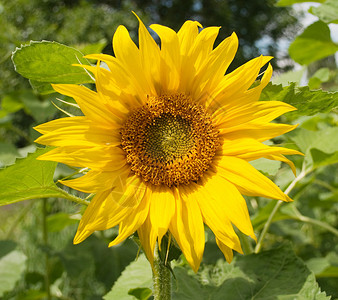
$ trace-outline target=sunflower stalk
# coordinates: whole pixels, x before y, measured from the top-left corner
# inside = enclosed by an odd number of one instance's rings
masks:
[[[165,264],[162,260],[159,253],[158,245],[156,243],[155,251],[153,269],[152,267],[153,273],[153,292],[154,300],[170,300],[171,298],[171,275],[170,270]]]

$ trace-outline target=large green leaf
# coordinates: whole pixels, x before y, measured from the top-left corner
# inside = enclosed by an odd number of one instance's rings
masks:
[[[279,0],[276,5],[279,6],[288,6],[298,3],[309,2],[309,0]],[[326,1],[324,0],[313,0],[310,2],[317,2],[322,3]]]
[[[310,116],[320,112],[329,112],[334,108],[338,106],[338,92],[328,92],[320,90],[311,91],[308,87],[296,87],[295,83],[285,87],[281,85],[274,85],[269,83],[265,89],[263,90],[261,95],[260,100],[266,101],[271,100],[282,101],[290,104],[297,108],[297,111],[289,113],[287,114],[291,117],[295,117],[304,115],[306,116]]]
[[[89,61],[83,58],[83,54],[79,51],[73,48],[54,42],[45,41],[39,42],[31,41],[29,45],[25,45],[15,51],[12,56],[12,59],[15,66],[15,70],[23,76],[33,81],[34,85],[38,85],[36,81],[48,83],[71,83],[75,84],[92,82],[92,80],[85,70],[80,67],[72,66],[72,64],[80,64],[89,65]]]
[[[302,34],[297,37],[289,47],[289,53],[292,59],[293,59],[298,63],[302,65],[307,65],[313,62],[334,54],[338,51],[338,45],[331,40],[330,31],[329,27],[325,23],[321,21],[317,21],[306,28]]]
[[[23,253],[17,250],[14,250],[4,256],[0,258],[0,298],[5,294],[3,293],[10,291],[14,288],[17,281],[21,278],[22,274],[26,267],[25,262],[27,257]]]
[[[288,135],[296,144],[305,155],[306,159],[307,165],[315,168],[331,164],[338,162],[338,127],[331,127],[316,131],[312,131],[301,128],[296,130]]]
[[[336,0],[326,0],[323,4],[318,7],[312,7],[310,8],[310,12],[316,16],[322,21],[326,23],[338,23],[338,1]]]
[[[152,284],[152,274],[150,264],[144,255],[140,255],[137,260],[133,262],[123,271],[121,276],[115,283],[111,291],[103,297],[106,300],[113,300],[117,299],[122,300],[132,300],[136,298],[129,294],[129,290],[133,294],[136,288],[141,288],[142,290],[151,288]]]
[[[331,299],[321,292],[315,280],[314,274],[308,270],[305,264],[297,257],[289,246],[284,247],[256,254],[238,257],[230,265],[224,261],[219,261],[215,266],[207,266],[197,277],[182,267],[176,267],[174,271],[176,278],[174,281],[173,296],[173,300],[193,300],[198,299],[221,300],[255,299],[266,300],[278,299],[289,300],[300,300],[304,299],[311,300],[324,300]]]
[[[35,153],[29,154],[26,158],[17,160],[16,164],[7,167],[7,168],[0,170],[0,180],[1,184],[0,189],[0,206],[30,199],[50,197],[64,197],[65,193],[54,184],[53,177],[54,171],[57,163],[53,162],[36,160],[36,158],[51,149],[38,149]]]

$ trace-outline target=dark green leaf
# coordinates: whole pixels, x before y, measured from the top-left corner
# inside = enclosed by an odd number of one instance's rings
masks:
[[[297,37],[289,47],[289,53],[292,59],[293,59],[298,63],[302,65],[307,65],[313,62],[334,54],[338,51],[338,45],[332,42],[330,34],[330,29],[325,23],[321,21],[317,21],[306,28],[302,34]]]
[[[103,297],[106,300],[113,300],[117,299],[122,300],[132,300],[136,298],[128,294],[131,289],[140,288],[152,288],[152,274],[150,264],[144,255],[140,255],[137,260],[131,263],[122,273],[120,277],[115,283],[111,291]]]
[[[19,152],[18,152],[16,147],[12,144],[8,143],[0,142],[0,168],[14,163],[16,158],[21,156],[20,155]]]
[[[177,286],[173,288],[173,299],[178,300],[193,300],[198,299],[221,300],[255,299],[266,300],[279,299],[292,300],[296,299],[319,300],[325,300],[330,298],[321,292],[315,280],[314,274],[309,271],[306,266],[294,253],[290,247],[284,247],[256,254],[239,257],[233,262],[229,264],[224,261],[219,261],[215,267],[209,266],[202,270],[199,277],[204,281],[199,283],[198,277],[193,275],[190,271],[177,266],[174,270],[177,280],[173,281]]]
[[[322,21],[326,23],[338,23],[338,1],[336,0],[326,0],[323,4],[318,7],[312,7],[310,8],[310,12],[316,16]]]
[[[274,85],[269,83],[265,89],[262,92],[260,100],[265,101],[271,100],[282,101],[290,104],[297,108],[297,111],[289,113],[288,114],[291,118],[304,115],[309,116],[313,115],[320,112],[329,112],[334,108],[338,106],[338,92],[327,92],[320,90],[310,91],[308,87],[296,87],[294,82],[290,86],[284,87],[281,85]]]
[[[71,64],[80,64],[89,65],[88,60],[84,59],[81,52],[73,48],[54,42],[45,41],[39,42],[31,41],[29,45],[26,45],[16,49],[12,56],[12,59],[15,66],[15,70],[23,76],[31,80],[50,83],[66,83],[70,84],[89,83],[93,81],[83,68],[74,66]]]
[[[326,153],[319,150],[315,148],[314,148],[310,150],[313,162],[313,164],[314,168],[315,168],[332,164],[338,163],[338,151],[337,151],[333,153]]]
[[[50,197],[63,197],[64,195],[60,189],[55,184],[53,180],[53,175],[57,162],[42,161],[35,159],[39,156],[51,149],[38,149],[35,153],[27,155],[27,158],[17,160],[16,164],[10,166],[4,169],[0,170],[0,180],[1,184],[0,189],[0,206],[9,204],[25,200],[32,199]]]
[[[44,95],[48,94],[55,93],[55,91],[52,87],[50,83],[43,82],[34,80],[29,80],[30,84],[31,84],[32,88],[40,94]]]
[[[0,297],[2,297],[4,293],[13,289],[16,283],[20,278],[22,274],[26,267],[25,263],[26,261],[26,256],[21,252],[17,250],[14,250],[1,258],[0,261]]]

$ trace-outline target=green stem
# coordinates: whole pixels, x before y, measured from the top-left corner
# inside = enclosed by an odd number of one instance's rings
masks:
[[[47,199],[43,199],[43,205],[42,209],[43,219],[43,238],[44,246],[48,247],[48,238],[47,219]],[[50,281],[49,272],[50,274],[49,256],[47,252],[46,251],[45,258],[45,287],[47,294],[47,299],[49,300],[53,299],[51,297],[50,285]]]
[[[163,262],[160,257],[158,250],[158,245],[156,244],[154,259],[153,274],[153,292],[154,300],[170,300],[171,298],[171,274],[169,268],[165,266]]]
[[[256,246],[255,249],[255,253],[259,253],[262,247],[263,241],[269,229],[271,224],[283,201],[278,201],[271,212],[267,221],[264,226]],[[301,172],[291,183],[287,188],[284,193],[289,194],[299,181],[305,177],[305,176],[310,172],[305,170],[305,161]]]
[[[330,225],[324,222],[302,215],[296,207],[293,207],[293,209],[296,215],[297,216],[292,219],[306,223],[313,224],[311,225],[316,225],[325,229],[329,231],[335,235],[338,236],[338,230],[333,227]]]

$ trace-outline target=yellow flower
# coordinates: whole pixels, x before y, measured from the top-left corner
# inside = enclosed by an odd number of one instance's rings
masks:
[[[90,170],[80,178],[61,182],[65,185],[84,192],[96,194],[83,215],[73,242],[80,243],[96,230],[103,230],[119,225],[119,235],[109,246],[118,244],[137,231],[144,250],[149,260],[153,260],[154,247],[168,231],[174,237],[194,271],[198,270],[203,254],[205,241],[204,223],[214,232],[219,247],[228,261],[232,260],[234,250],[242,253],[240,242],[233,225],[246,235],[256,239],[243,195],[258,196],[291,201],[275,184],[250,165],[249,161],[263,157],[288,163],[295,172],[295,166],[283,155],[300,154],[294,150],[266,145],[262,142],[292,130],[296,127],[284,124],[269,123],[275,118],[296,108],[285,103],[274,101],[258,101],[262,90],[270,80],[272,69],[269,64],[261,80],[254,85],[261,68],[268,63],[271,57],[261,56],[250,61],[229,74],[224,75],[238,48],[238,40],[235,32],[213,49],[213,45],[220,27],[210,27],[200,30],[201,24],[188,20],[176,34],[172,29],[159,25],[150,26],[162,40],[160,48],[139,19],[139,48],[133,43],[126,28],[122,26],[118,27],[113,39],[115,57],[103,54],[88,55],[87,58],[99,60],[97,66],[83,66],[94,74],[96,82],[96,91],[74,84],[57,84],[52,86],[57,92],[74,98],[85,116],[63,118],[37,126],[36,130],[44,134],[36,140],[41,144],[57,147],[38,159],[55,161]]]

